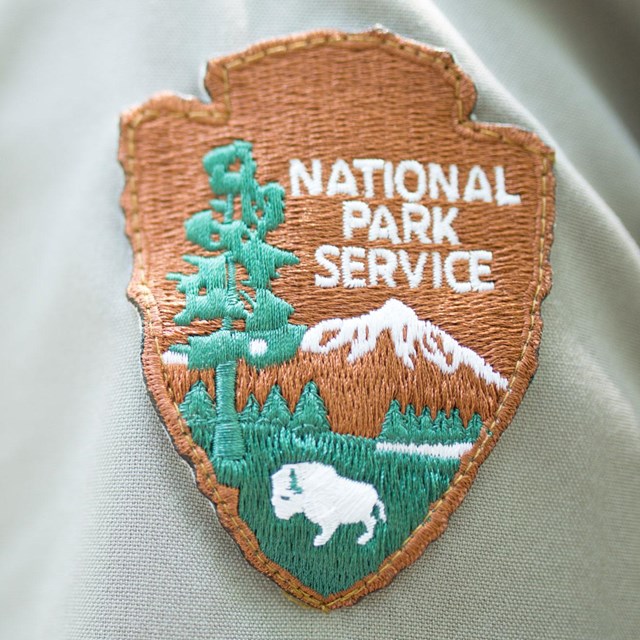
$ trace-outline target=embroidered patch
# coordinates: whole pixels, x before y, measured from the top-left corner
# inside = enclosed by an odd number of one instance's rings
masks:
[[[348,605],[387,584],[441,534],[473,482],[478,469],[514,415],[536,367],[541,328],[540,305],[550,286],[549,252],[553,219],[552,152],[534,135],[516,128],[478,123],[469,118],[476,95],[472,84],[447,54],[378,30],[361,34],[324,32],[268,43],[210,63],[205,80],[212,105],[166,93],[123,115],[120,157],[128,179],[122,200],[136,263],[129,291],[144,317],[143,366],[149,389],[179,453],[193,466],[199,489],[216,504],[218,515],[251,564],[304,603],[326,610]]]

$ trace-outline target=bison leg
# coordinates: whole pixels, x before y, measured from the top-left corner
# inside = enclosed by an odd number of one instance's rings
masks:
[[[335,532],[339,523],[329,523],[331,524],[321,525],[321,532],[315,537],[313,542],[314,546],[322,546],[328,542]]]
[[[376,520],[371,514],[367,519],[363,520],[364,525],[365,523],[366,531],[362,535],[358,537],[357,542],[360,545],[364,545],[373,538]]]

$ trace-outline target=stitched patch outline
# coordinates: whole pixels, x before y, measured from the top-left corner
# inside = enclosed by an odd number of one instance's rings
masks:
[[[553,217],[552,153],[532,134],[510,127],[481,124],[467,119],[476,96],[472,85],[447,55],[386,33],[346,34],[329,32],[268,43],[211,64],[206,75],[212,106],[163,94],[123,116],[120,158],[128,179],[122,201],[136,261],[129,293],[141,308],[145,322],[143,365],[149,388],[179,452],[193,465],[200,490],[216,503],[219,516],[252,564],[301,601],[324,610],[347,605],[387,583],[439,536],[474,480],[478,468],[512,418],[534,371],[541,330],[539,306],[550,285],[548,258]],[[254,113],[257,79],[269,86],[289,77],[293,106],[267,96]],[[367,116],[350,93],[374,84],[384,96],[398,95],[397,103],[374,103],[374,119]],[[399,88],[423,76],[438,100],[412,106]],[[330,137],[342,108],[356,125],[348,145]],[[386,117],[397,141],[375,128]],[[333,86],[338,93],[329,110],[317,96],[332,97]],[[340,80],[358,76],[357,88]],[[407,122],[413,133],[408,138],[401,127]],[[438,127],[428,130],[427,114]]]

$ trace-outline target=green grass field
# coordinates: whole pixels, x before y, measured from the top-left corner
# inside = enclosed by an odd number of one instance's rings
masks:
[[[439,498],[448,486],[459,465],[459,460],[375,451],[376,440],[330,433],[299,437],[286,428],[244,427],[246,457],[242,462],[228,463],[214,459],[217,476],[223,483],[240,489],[239,514],[255,534],[264,553],[271,559],[292,573],[303,583],[324,596],[343,590],[377,569],[387,556],[397,550],[416,527],[424,520],[430,503]],[[373,539],[364,545],[357,545],[356,539],[364,530],[364,525],[341,525],[326,546],[313,547],[313,539],[320,529],[302,514],[295,515],[289,520],[280,520],[274,514],[271,502],[271,475],[286,463],[317,461],[333,466],[339,475],[374,485],[386,507],[387,523],[378,522]]]
[[[434,420],[426,410],[418,417],[411,406],[402,412],[398,403],[392,402],[379,437],[375,439],[337,434],[331,431],[324,404],[314,383],[308,383],[292,414],[278,387],[273,388],[262,408],[252,396],[239,416],[244,456],[239,460],[231,460],[215,455],[216,408],[204,384],[197,381],[179,406],[196,442],[209,453],[219,481],[225,485],[239,489],[239,514],[255,534],[263,551],[270,559],[289,571],[303,583],[324,596],[343,590],[376,570],[387,557],[400,548],[409,535],[425,518],[430,504],[443,495],[459,466],[459,458],[443,458],[392,451],[376,451],[376,445],[381,442],[445,444],[476,441],[482,422],[477,414],[465,426],[454,409],[448,416],[442,410]],[[385,505],[387,522],[377,521],[374,537],[362,546],[355,541],[365,530],[364,524],[342,524],[324,546],[315,547],[312,542],[321,529],[300,513],[285,521],[276,517],[271,502],[271,476],[284,465],[303,462],[316,462],[332,466],[339,476],[372,485]]]

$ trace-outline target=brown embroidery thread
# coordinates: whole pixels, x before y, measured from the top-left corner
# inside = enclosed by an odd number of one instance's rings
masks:
[[[442,533],[450,515],[460,503],[474,479],[478,469],[511,419],[536,366],[534,352],[540,341],[541,320],[538,314],[539,304],[550,287],[550,271],[547,262],[553,214],[551,152],[525,132],[512,129],[498,131],[490,125],[478,124],[467,119],[474,101],[474,91],[469,81],[458,69],[447,54],[431,51],[417,44],[403,42],[391,35],[377,32],[362,34],[329,33],[281,41],[274,45],[258,45],[240,57],[234,57],[209,70],[209,81],[219,80],[224,111],[219,108],[216,93],[212,91],[214,103],[209,109],[192,109],[193,104],[168,96],[156,99],[157,108],[144,110],[124,117],[121,157],[127,178],[127,187],[122,202],[129,215],[127,227],[135,252],[135,274],[130,286],[130,294],[143,309],[147,327],[143,358],[145,374],[179,452],[193,463],[199,488],[217,504],[222,524],[230,530],[251,563],[305,603],[323,609],[331,609],[355,602],[364,595],[387,584],[400,570],[414,561],[429,543]],[[253,534],[237,514],[237,490],[218,486],[212,466],[205,452],[195,445],[178,409],[179,396],[174,389],[174,383],[160,359],[163,350],[160,341],[163,329],[158,306],[147,278],[146,250],[140,225],[138,205],[138,177],[136,173],[136,131],[142,125],[160,117],[183,118],[216,125],[226,123],[232,110],[228,70],[300,49],[326,46],[384,47],[440,69],[445,79],[453,86],[455,94],[454,127],[459,127],[468,135],[480,135],[521,148],[541,158],[540,228],[538,232],[538,261],[534,280],[535,288],[529,313],[525,340],[507,389],[491,421],[486,424],[476,445],[462,460],[460,469],[445,494],[431,506],[423,524],[415,530],[398,551],[386,559],[377,571],[350,588],[325,598],[305,587],[293,576],[263,555]]]

